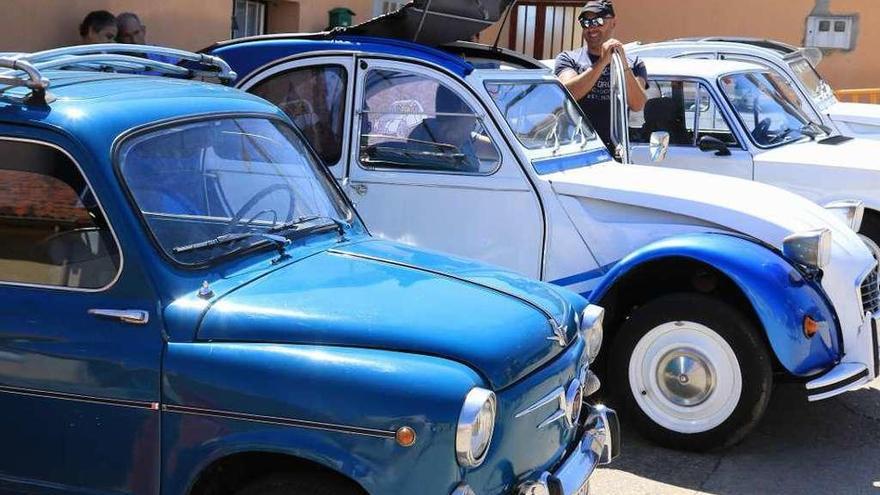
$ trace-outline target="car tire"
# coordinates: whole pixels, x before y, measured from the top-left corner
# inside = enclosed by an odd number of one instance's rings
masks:
[[[636,309],[622,325],[613,343],[608,376],[616,405],[642,435],[662,446],[681,450],[704,451],[728,447],[742,440],[757,424],[765,412],[772,390],[772,372],[771,359],[754,323],[739,310],[713,297],[695,293],[680,293],[659,297]]]
[[[362,495],[362,491],[354,488],[350,482],[346,483],[334,476],[319,474],[301,473],[303,474],[277,474],[261,478],[248,484],[235,492],[235,495]]]

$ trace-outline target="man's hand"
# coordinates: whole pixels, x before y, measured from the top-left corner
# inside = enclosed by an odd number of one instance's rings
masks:
[[[610,39],[602,44],[601,53],[599,63],[603,68],[611,63],[612,55],[616,51],[621,55],[625,64],[627,63],[623,43],[616,39]]]

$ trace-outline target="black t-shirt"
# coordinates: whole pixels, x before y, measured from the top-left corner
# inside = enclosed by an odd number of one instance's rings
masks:
[[[578,101],[579,104],[599,136],[608,147],[613,147],[610,139],[611,117],[611,107],[610,102],[611,96],[610,63],[604,70],[591,91],[583,98]],[[590,54],[586,46],[578,49],[560,53],[555,60],[554,74],[558,77],[564,70],[573,69],[577,74],[581,74],[591,67],[601,57]],[[635,76],[647,81],[647,73],[645,65],[639,58],[633,59],[627,58]]]

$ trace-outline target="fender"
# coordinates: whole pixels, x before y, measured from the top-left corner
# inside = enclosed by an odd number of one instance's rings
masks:
[[[696,233],[667,238],[642,247],[619,261],[607,274],[591,296],[592,300],[599,301],[622,279],[635,269],[646,264],[672,258],[688,258],[712,267],[725,275],[734,282],[749,301],[765,332],[772,351],[786,370],[795,376],[806,377],[823,371],[839,360],[842,353],[839,325],[836,314],[824,291],[816,282],[806,279],[796,267],[771,248],[749,238],[723,233]],[[809,340],[801,328],[806,315],[828,322],[828,327]]]
[[[456,426],[465,395],[473,386],[485,386],[483,378],[465,365],[440,358],[377,349],[250,343],[196,343],[169,343],[164,365],[162,418],[163,493],[185,493],[209,464],[232,454],[248,452],[284,454],[318,463],[359,483],[368,493],[425,493],[425,487],[435,487],[445,495],[461,480],[454,447]],[[416,443],[409,447],[400,446],[395,439],[395,430],[408,425],[416,431]]]

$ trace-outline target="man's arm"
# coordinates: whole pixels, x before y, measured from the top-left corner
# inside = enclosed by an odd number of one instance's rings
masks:
[[[559,73],[558,77],[563,84],[574,97],[576,100],[580,100],[586,96],[592,90],[599,79],[605,67],[594,65],[582,73],[578,74],[574,69],[566,68]]]
[[[624,77],[627,90],[627,103],[631,110],[637,112],[643,110],[647,100],[647,95],[645,89],[647,85],[647,71],[643,62],[637,59],[634,65],[630,66],[622,44],[616,47],[626,65]]]

